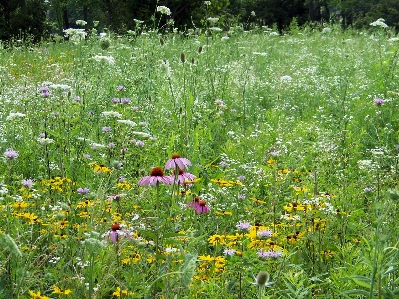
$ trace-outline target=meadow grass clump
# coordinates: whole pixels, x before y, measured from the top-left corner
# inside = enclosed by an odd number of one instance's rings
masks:
[[[360,296],[364,298],[394,298],[398,295],[397,238],[398,121],[397,55],[399,48],[397,38],[388,38],[383,28],[369,31],[343,31],[333,26],[327,31],[295,28],[295,32],[279,35],[266,27],[247,32],[234,28],[228,32],[215,30],[183,37],[179,32],[160,35],[151,30],[124,36],[107,35],[107,40],[89,34],[88,38],[1,49],[0,72],[0,148],[1,152],[0,219],[0,298],[266,298],[331,298]]]

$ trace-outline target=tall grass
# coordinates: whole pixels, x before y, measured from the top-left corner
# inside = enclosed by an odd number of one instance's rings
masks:
[[[0,230],[0,298],[349,298],[394,298],[398,295],[397,242],[398,116],[398,40],[385,29],[365,31],[343,31],[337,27],[322,31],[306,27],[281,36],[266,27],[247,32],[236,26],[228,31],[196,31],[189,34],[171,33],[160,36],[153,31],[124,36],[108,36],[110,44],[93,35],[85,40],[49,42],[38,45],[18,44],[0,50],[0,116],[2,153],[13,149],[19,156],[4,155],[1,165]],[[198,177],[194,181],[149,187],[138,186],[139,179],[149,175],[154,166],[162,169],[175,152],[192,162],[184,171]],[[254,275],[262,271],[271,274],[266,286],[258,285]],[[175,179],[178,173],[165,169],[165,175]],[[211,210],[195,210],[200,202]]]

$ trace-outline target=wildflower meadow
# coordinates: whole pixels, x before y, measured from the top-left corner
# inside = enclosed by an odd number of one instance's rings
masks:
[[[280,35],[274,28],[252,26],[247,32],[239,25],[225,31],[217,17],[202,28],[163,32],[138,26],[124,35],[80,29],[67,29],[66,36],[37,44],[16,40],[1,45],[0,54],[0,176],[0,298],[39,299],[73,298],[77,299],[138,298],[399,298],[398,214],[399,76],[398,68],[399,38],[380,20],[363,30],[342,29],[338,26],[292,26]]]

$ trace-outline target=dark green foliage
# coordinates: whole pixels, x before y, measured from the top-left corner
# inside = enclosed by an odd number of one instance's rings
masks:
[[[46,32],[46,16],[47,6],[44,0],[16,0],[12,1],[0,1],[0,39],[5,40],[13,37],[19,39],[25,39],[32,36],[34,41],[38,41]]]
[[[136,24],[134,19],[144,21],[141,28],[157,29],[164,33],[175,28],[182,30],[195,27],[204,27],[206,17],[218,17],[220,21],[218,25],[226,30],[233,25],[243,25],[244,29],[248,30],[257,26],[276,26],[281,32],[286,31],[294,18],[300,27],[309,22],[315,22],[323,24],[331,22],[340,22],[344,28],[351,26],[357,28],[363,28],[379,18],[384,18],[389,27],[399,28],[399,2],[395,0],[245,0],[214,0],[210,6],[205,5],[203,0],[184,1],[180,0],[165,0],[161,1],[153,0],[16,0],[12,1],[0,0],[0,39],[5,40],[12,38],[25,39],[28,35],[33,37],[36,42],[48,33],[55,33],[62,34],[62,30],[71,27],[76,27],[76,20],[80,19],[89,22],[85,29],[93,29],[93,21],[99,21],[100,25],[97,29],[107,28],[119,34],[126,33],[126,30],[136,30]],[[157,5],[167,6],[171,11],[171,16],[162,16],[156,12]]]

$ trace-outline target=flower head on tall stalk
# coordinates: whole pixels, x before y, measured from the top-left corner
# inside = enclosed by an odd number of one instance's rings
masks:
[[[7,149],[4,153],[4,157],[11,160],[15,159],[19,156],[18,152],[14,151],[16,150],[11,149]]]
[[[171,182],[178,183],[181,185],[188,181],[188,182],[192,181],[196,178],[193,174],[184,172],[184,170],[179,168],[178,173],[177,175],[176,170],[174,170],[174,174],[169,176]]]
[[[106,238],[107,242],[109,239],[115,244],[117,243],[119,238],[124,237],[128,238],[130,237],[128,233],[127,233],[125,229],[123,229],[121,225],[117,223],[113,224],[112,223],[111,229],[109,232],[108,236]]]
[[[151,171],[149,176],[146,176],[142,178],[138,181],[138,185],[141,186],[147,186],[151,185],[155,186],[159,183],[162,183],[166,185],[170,185],[172,182],[169,176],[165,176],[163,171],[162,169],[158,167],[154,167]]]
[[[210,208],[206,205],[206,201],[205,200],[201,200],[198,196],[196,196],[193,202],[188,203],[187,206],[188,207],[194,209],[197,214],[206,214],[210,212]]]
[[[191,166],[191,162],[186,158],[182,158],[179,154],[175,153],[173,153],[171,158],[166,163],[165,168],[166,170],[170,169],[174,169],[178,168],[179,169],[183,169],[187,166]]]

